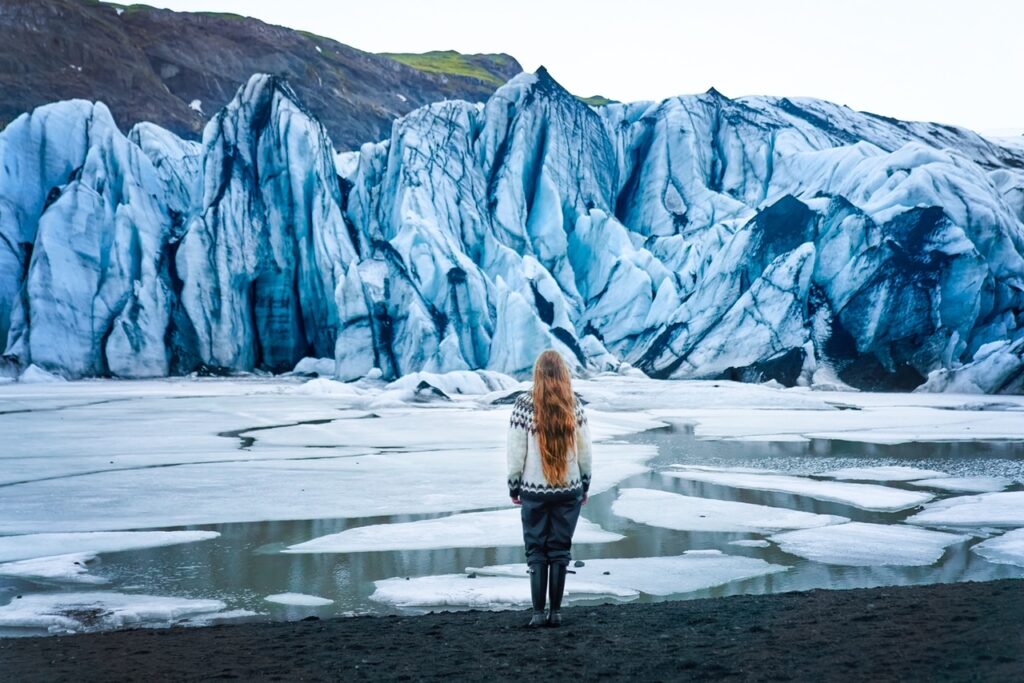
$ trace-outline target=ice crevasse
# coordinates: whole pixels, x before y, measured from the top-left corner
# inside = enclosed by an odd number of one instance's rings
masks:
[[[633,366],[656,378],[774,379],[788,385],[838,380],[862,388],[1020,392],[1024,377],[1024,155],[964,129],[884,118],[818,100],[762,97],[728,98],[715,91],[660,101],[587,107],[543,70],[515,77],[483,104],[447,100],[418,109],[395,122],[389,139],[337,154],[325,131],[281,79],[256,74],[207,125],[201,142],[185,141],[147,122],[122,135],[104,104],[73,100],[44,106],[13,121],[0,135],[0,345],[8,374],[33,365],[64,376],[152,377],[193,372],[289,371],[304,357],[333,358],[337,378],[480,369],[522,376],[544,348],[558,348],[580,373]]]

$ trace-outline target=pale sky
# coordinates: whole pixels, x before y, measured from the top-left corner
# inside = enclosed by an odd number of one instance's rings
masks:
[[[730,97],[752,94],[819,97],[858,109],[900,118],[958,124],[987,132],[1024,131],[1024,3],[1017,0],[641,0],[514,0],[497,3],[484,0],[341,0],[146,0],[148,4],[179,10],[232,12],[323,35],[368,52],[418,52],[451,48],[466,53],[503,51],[516,57],[528,72],[543,64],[566,88],[579,95],[601,94],[622,101],[662,99],[673,95],[702,92],[713,86]]]

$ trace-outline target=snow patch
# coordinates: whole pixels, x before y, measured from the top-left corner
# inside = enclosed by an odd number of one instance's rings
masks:
[[[1024,526],[1024,491],[988,493],[974,496],[960,496],[938,501],[926,506],[923,510],[907,519],[908,523],[925,526],[954,527],[1013,527]]]
[[[781,533],[771,536],[770,540],[778,544],[783,551],[821,563],[850,566],[879,566],[886,565],[919,566],[933,564],[941,558],[947,546],[968,540],[968,536],[933,531],[902,525],[853,522],[846,524]]]
[[[945,472],[902,466],[879,466],[875,467],[851,467],[823,473],[821,476],[844,480],[875,481],[907,481],[931,477],[941,477],[946,476]]]
[[[0,561],[8,561],[57,556],[69,557],[71,553],[81,553],[89,556],[101,553],[153,548],[208,540],[219,537],[221,533],[210,531],[162,531],[122,532],[105,532],[44,533],[8,536],[0,536]]]
[[[88,565],[96,560],[96,555],[91,553],[72,553],[67,554],[22,560],[0,564],[0,575],[30,579],[39,579],[73,583],[87,583],[98,584],[107,583],[106,579],[90,575]]]
[[[930,500],[935,496],[922,492],[908,491],[871,484],[860,484],[841,482],[821,481],[797,476],[688,470],[663,470],[662,474],[666,476],[738,488],[780,492],[836,502],[868,510],[893,512],[915,507]]]
[[[999,564],[1009,564],[1024,567],[1024,529],[1017,529],[1008,532],[1001,536],[986,540],[974,546],[972,550],[989,561]]]
[[[760,505],[687,496],[658,490],[633,488],[620,490],[619,498],[612,504],[612,510],[616,515],[641,523],[674,530],[728,532],[750,532],[813,527],[849,522],[847,518],[838,516],[817,514]]]
[[[519,546],[523,543],[520,509],[501,510],[459,514],[433,519],[399,523],[370,525],[351,529],[290,546],[281,552],[290,553],[348,553],[377,551],[448,548]],[[574,544],[614,542],[623,539],[622,535],[606,531],[589,520],[580,517],[573,539]]]
[[[266,601],[278,604],[293,606],[318,607],[333,604],[333,600],[313,595],[290,592],[285,593],[269,595],[264,598]]]
[[[184,617],[221,612],[226,604],[219,600],[166,597],[108,592],[27,594],[0,607],[0,627],[35,629],[46,629],[51,633],[68,633],[117,629],[129,626],[162,626]]]

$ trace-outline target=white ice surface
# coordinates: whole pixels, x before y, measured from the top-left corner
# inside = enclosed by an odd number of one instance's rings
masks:
[[[571,567],[577,573],[568,575],[567,588],[576,580],[630,589],[657,596],[687,593],[745,579],[786,571],[789,567],[769,563],[759,559],[724,554],[716,550],[688,551],[677,556],[603,559],[586,560],[583,567]],[[465,569],[483,576],[526,577],[526,564],[509,564]]]
[[[465,574],[448,574],[444,575],[417,577],[407,579],[400,577],[376,581],[371,600],[401,607],[413,608],[418,607],[507,607],[531,604],[530,582],[527,578],[501,576],[479,576],[471,579]],[[567,578],[564,597],[567,602],[585,598],[614,598],[622,600],[633,599],[639,595],[636,591],[607,584],[578,581],[570,574]],[[523,564],[524,577],[526,569]]]
[[[621,490],[618,499],[612,504],[612,511],[617,515],[643,524],[677,530],[728,532],[753,532],[814,527],[849,522],[846,517],[818,514],[768,506],[687,496],[657,490],[633,488]]]
[[[939,560],[947,546],[966,540],[970,537],[896,524],[879,524],[853,522],[846,524],[780,533],[770,537],[783,551],[821,563],[851,566],[871,566],[890,565],[913,566],[929,565]]]
[[[191,531],[106,532],[64,533],[45,533],[16,536],[0,536],[0,561],[8,561],[76,553],[85,553],[91,555],[107,552],[115,552],[166,546],[212,539],[221,536],[217,531]]]
[[[987,493],[971,496],[959,496],[938,501],[928,505],[920,512],[907,519],[908,523],[926,526],[951,527],[1015,527],[1024,526],[1024,491]]]
[[[137,625],[163,625],[184,617],[219,612],[226,607],[220,600],[168,597],[107,592],[84,592],[80,593],[58,593],[30,594],[14,599],[8,604],[0,607],[0,627],[46,629],[53,633],[108,630]]]
[[[285,593],[269,595],[264,598],[266,601],[278,604],[293,606],[318,607],[333,604],[333,600],[313,595],[290,592]]]
[[[30,579],[40,579],[72,583],[79,583],[98,584],[107,583],[106,579],[89,574],[88,564],[95,560],[96,556],[91,553],[71,553],[53,556],[14,561],[0,564],[0,576],[16,577]]]
[[[507,506],[503,447],[510,406],[490,406],[491,395],[463,396],[453,404],[370,408],[385,386],[381,380],[364,380],[348,384],[320,378],[304,384],[295,378],[254,378],[60,382],[51,384],[8,383],[0,386],[0,485],[9,484],[0,496],[0,533],[160,528],[179,524],[457,511]],[[606,443],[609,439],[661,425],[661,418],[697,425],[697,435],[716,438],[801,439],[825,429],[849,439],[900,440],[912,431],[923,438],[1021,438],[1024,426],[1018,411],[1005,408],[1024,404],[1021,398],[915,394],[825,393],[723,382],[666,382],[628,376],[605,376],[573,382],[589,404],[587,409],[595,442],[595,494],[645,469],[653,448]],[[445,495],[455,480],[465,496]],[[35,556],[74,552],[60,547]],[[837,410],[837,404],[861,409]]]
[[[520,508],[491,511],[457,514],[434,519],[357,527],[290,546],[283,553],[339,553],[444,548],[520,546],[523,542]],[[603,530],[600,526],[580,517],[573,539],[574,544],[611,542],[623,539],[622,535]]]
[[[25,533],[49,530],[82,531],[204,524],[208,523],[432,513],[500,507],[508,504],[503,450],[474,448],[461,450],[440,449],[424,452],[386,452],[372,455],[305,460],[267,460],[188,465],[147,470],[98,473],[92,476],[37,482],[7,488],[0,500],[0,533]],[[602,492],[627,476],[646,471],[643,463],[655,454],[654,446],[606,444],[595,447],[597,463],[590,493]],[[158,485],[159,496],[148,495]]]
[[[770,547],[771,543],[768,541],[761,539],[742,539],[740,540],[730,541],[729,544],[741,547],[761,548]]]
[[[878,466],[876,467],[850,467],[823,473],[821,476],[825,476],[845,480],[876,481],[906,481],[931,477],[943,477],[948,474],[941,471],[902,466]]]
[[[705,471],[699,470],[672,469],[661,471],[666,476],[738,488],[788,493],[841,503],[868,510],[885,511],[897,511],[918,506],[932,499],[932,495],[924,492],[908,491],[871,484],[822,481],[796,476]]]
[[[1024,567],[1024,529],[1016,529],[997,537],[986,540],[974,546],[972,550],[991,562],[1002,564],[1009,564]]]
[[[1001,491],[1011,485],[1013,481],[1007,478],[999,477],[977,476],[973,477],[943,477],[917,480],[909,482],[915,486],[934,488],[955,492],[976,493],[996,492]]]

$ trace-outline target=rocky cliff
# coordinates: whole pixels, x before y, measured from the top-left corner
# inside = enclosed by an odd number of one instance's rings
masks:
[[[227,104],[253,73],[270,73],[287,79],[309,110],[325,125],[338,149],[356,149],[361,143],[387,138],[394,119],[428,103],[450,98],[484,101],[498,86],[520,71],[517,61],[506,55],[461,55],[447,52],[444,63],[418,56],[418,69],[390,57],[363,52],[333,40],[231,14],[173,12],[140,5],[122,6],[90,0],[0,0],[0,30],[5,40],[0,55],[0,127],[40,105],[73,97],[106,102],[122,131],[142,121],[155,123],[187,139],[197,139],[208,120]]]

